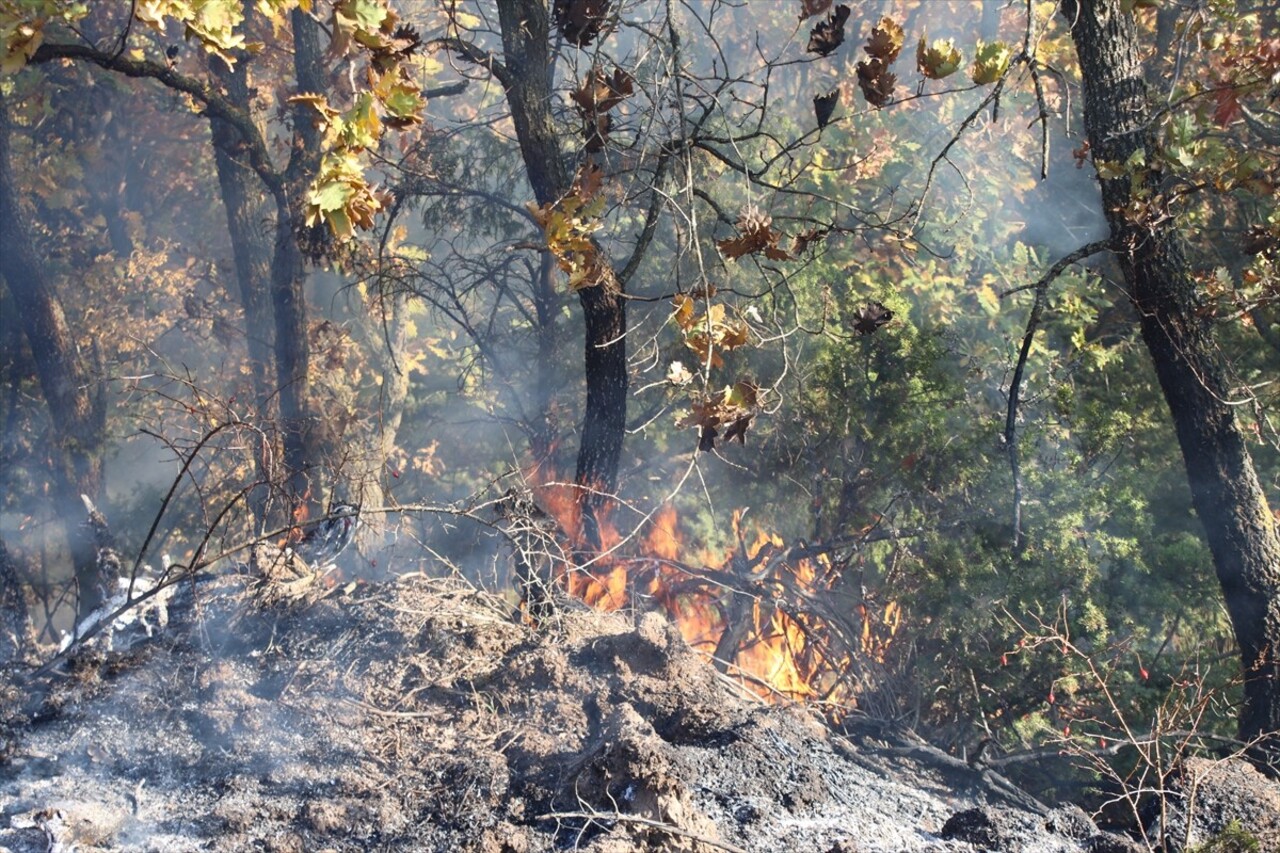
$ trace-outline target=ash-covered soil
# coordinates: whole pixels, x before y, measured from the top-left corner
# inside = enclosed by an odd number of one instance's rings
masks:
[[[1121,849],[1076,810],[1043,815],[1001,796],[977,770],[927,760],[925,750],[891,749],[838,737],[799,709],[765,705],[725,679],[685,645],[675,629],[658,613],[623,616],[566,606],[555,625],[537,630],[513,621],[508,603],[457,584],[410,577],[383,584],[353,584],[319,599],[267,602],[244,576],[230,575],[200,593],[198,606],[125,653],[85,649],[49,678],[13,678],[5,688],[7,743],[0,758],[0,850],[297,851],[381,850],[474,851],[786,850],[792,853],[1005,850],[1023,853]]]

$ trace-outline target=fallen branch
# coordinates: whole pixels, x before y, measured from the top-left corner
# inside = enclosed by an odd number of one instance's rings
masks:
[[[552,820],[577,819],[601,822],[608,821],[635,824],[662,831],[672,835],[687,838],[732,853],[748,853],[745,849],[666,823],[646,818],[616,812],[592,812],[555,812],[541,815],[538,820]]]

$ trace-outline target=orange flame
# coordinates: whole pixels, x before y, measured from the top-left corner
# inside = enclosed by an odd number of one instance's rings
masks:
[[[687,550],[674,507],[668,504],[657,510],[635,541],[611,553],[622,539],[607,517],[598,519],[603,554],[584,554],[579,488],[566,483],[546,483],[537,489],[539,503],[558,521],[570,552],[590,558],[577,567],[565,562],[556,569],[556,579],[567,591],[599,609],[616,610],[631,602],[630,594],[650,597],[664,608],[690,646],[713,659],[720,668],[765,699],[828,702],[835,718],[857,705],[861,682],[850,674],[870,664],[886,665],[904,614],[898,602],[878,605],[862,599],[837,612],[839,601],[850,599],[842,581],[843,567],[823,553],[790,552],[781,536],[756,529],[749,538],[740,513],[734,512],[732,524],[737,546],[722,554],[702,553],[693,565],[681,561]]]

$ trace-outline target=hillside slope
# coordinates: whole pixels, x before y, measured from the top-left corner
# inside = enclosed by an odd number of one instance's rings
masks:
[[[1002,801],[967,767],[920,760],[921,753],[838,737],[797,709],[765,705],[728,682],[683,643],[677,631],[655,612],[629,617],[566,606],[555,626],[538,631],[512,621],[505,603],[457,584],[410,577],[383,584],[353,584],[299,601],[266,603],[258,583],[230,574],[202,589],[199,607],[172,611],[167,626],[125,652],[82,649],[51,678],[7,685],[8,746],[0,766],[0,846],[13,850],[231,850],[614,851],[640,850],[863,851],[1019,850],[1028,853],[1083,851],[1095,830],[1080,813],[1043,816]],[[939,838],[949,817],[979,807],[951,825],[978,844]]]

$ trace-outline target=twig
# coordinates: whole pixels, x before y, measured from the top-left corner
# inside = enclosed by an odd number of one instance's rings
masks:
[[[744,849],[671,824],[637,816],[629,815],[618,812],[580,812],[554,812],[542,815],[537,820],[555,820],[576,819],[595,821],[612,821],[635,824],[663,831],[669,834],[686,838],[732,853],[748,853]]]

